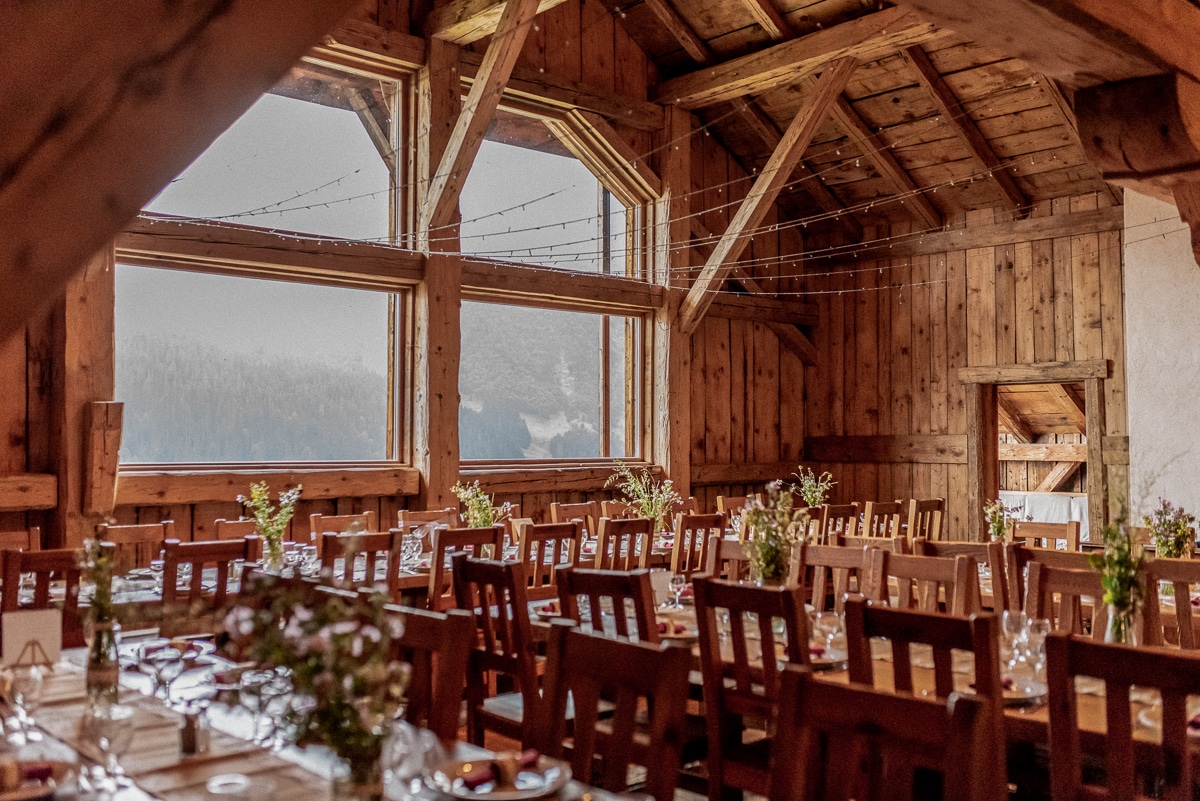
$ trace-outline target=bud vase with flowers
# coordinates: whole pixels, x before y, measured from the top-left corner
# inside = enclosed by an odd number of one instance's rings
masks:
[[[1140,638],[1139,628],[1145,589],[1139,576],[1146,560],[1142,547],[1134,542],[1127,521],[1126,509],[1123,502],[1115,522],[1104,527],[1102,534],[1104,551],[1089,555],[1090,565],[1101,574],[1101,583],[1104,590],[1103,602],[1108,605],[1108,625],[1104,641],[1137,646]]]
[[[651,519],[657,531],[668,531],[671,527],[671,511],[682,504],[681,496],[674,490],[672,481],[668,479],[661,482],[656,481],[649,471],[643,468],[636,471],[626,464],[618,462],[613,474],[605,482],[605,487],[615,486],[629,505],[638,510],[639,516]]]
[[[271,504],[269,485],[265,481],[251,484],[249,497],[240,494],[236,499],[251,513],[256,525],[256,530],[263,543],[263,561],[264,569],[275,574],[281,573],[284,565],[283,540],[290,522],[294,514],[294,507],[300,496],[302,489],[302,484],[280,494],[277,507]]]
[[[1143,517],[1143,523],[1150,529],[1155,548],[1157,558],[1190,558],[1194,549],[1194,535],[1191,528],[1196,518],[1181,507],[1176,507],[1165,499],[1160,497],[1158,507],[1149,515]],[[1158,592],[1163,596],[1174,596],[1174,585],[1168,581],[1163,581]]]
[[[795,544],[805,540],[808,529],[809,515],[806,509],[793,509],[792,493],[785,489],[782,481],[775,481],[766,485],[764,500],[752,497],[747,501],[743,514],[742,528],[749,551],[752,577],[760,584],[781,584],[787,576]]]
[[[86,693],[89,704],[117,703],[120,668],[118,653],[121,629],[112,595],[114,545],[103,542],[98,538],[85,540],[77,555],[82,581],[94,585],[94,594],[85,614],[84,622],[88,651],[86,674]]]

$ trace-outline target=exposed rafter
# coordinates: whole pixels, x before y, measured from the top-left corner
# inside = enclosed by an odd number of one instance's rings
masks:
[[[793,38],[795,34],[791,26],[770,0],[744,0],[745,5],[765,32],[772,40],[779,41]]]
[[[539,0],[506,0],[504,11],[464,103],[444,153],[430,184],[421,214],[426,222],[421,228],[433,230],[449,224],[456,213],[460,192],[496,109],[539,7]]]
[[[372,143],[393,175],[397,174],[395,152],[391,141],[389,121],[370,100],[370,93],[360,88],[354,88],[349,91],[348,102],[358,117]]]
[[[1078,126],[1077,118],[1072,104],[1057,81],[1048,75],[1043,74],[1038,76],[1037,80],[1050,105],[1055,108],[1072,138],[1075,143],[1082,146]],[[1109,185],[1105,185],[1114,204],[1119,206],[1123,204],[1123,198],[1120,192]]]
[[[1081,462],[1057,462],[1053,468],[1037,486],[1033,492],[1053,492],[1057,491],[1078,472],[1082,464]]]
[[[793,84],[819,71],[832,60],[849,57],[865,63],[891,55],[900,48],[929,39],[937,33],[933,24],[904,9],[888,8],[772,46],[761,51],[710,66],[665,82],[659,88],[654,99],[663,103],[675,103],[690,109],[706,107],[747,95],[758,95],[771,89]]]
[[[886,144],[861,118],[843,93],[836,99],[830,111],[831,116],[836,124],[860,150],[865,158],[869,159],[900,194],[908,196],[904,199],[905,205],[923,225],[927,229],[941,228],[944,223],[943,215],[931,202],[895,158]],[[805,80],[811,89],[815,82],[810,78]]]
[[[1085,401],[1063,384],[1048,384],[1043,387],[1055,400],[1060,409],[1066,416],[1071,424],[1082,434],[1086,431]]]
[[[1008,168],[1002,164],[989,143],[929,58],[921,46],[910,46],[901,51],[907,62],[914,69],[921,84],[932,96],[945,121],[963,141],[971,153],[988,172],[993,181],[997,184],[1006,200],[1015,209],[1024,209],[1029,203],[1029,199],[1017,184]]]
[[[694,61],[701,64],[707,64],[713,61],[712,54],[704,41],[699,37],[688,23],[678,13],[669,0],[644,0],[647,6]]]
[[[506,4],[505,0],[449,0],[435,6],[426,17],[423,28],[426,36],[439,39],[462,46],[492,35],[497,31]],[[541,13],[561,4],[566,0],[540,0],[536,12]]]
[[[997,404],[997,414],[1000,427],[1014,437],[1021,443],[1033,443],[1035,436],[1029,426],[1024,422],[1019,414],[1011,405],[1004,393],[998,393]]]
[[[853,58],[846,58],[829,65],[822,75],[807,102],[790,124],[781,141],[750,189],[681,306],[679,322],[681,330],[687,333],[693,332],[713,299],[713,294],[728,276],[756,228],[762,221],[784,185],[789,181],[795,168],[826,116],[831,105],[843,90],[858,63]]]

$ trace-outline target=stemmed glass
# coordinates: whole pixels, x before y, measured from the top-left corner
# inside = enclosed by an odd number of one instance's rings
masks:
[[[81,732],[85,740],[95,746],[101,757],[104,787],[110,792],[132,785],[119,763],[119,758],[127,752],[131,744],[134,730],[134,711],[132,707],[116,704],[97,704],[89,707],[82,721]]]
[[[674,607],[681,610],[684,608],[681,600],[682,594],[687,584],[687,576],[680,574],[673,574],[670,579],[670,587],[675,596]]]
[[[38,665],[17,665],[12,667],[12,687],[14,707],[18,728],[26,742],[37,742],[42,740],[42,734],[36,730],[36,723],[32,714],[40,704],[43,685],[43,668]]]
[[[183,655],[179,649],[170,646],[164,639],[145,642],[139,652],[139,668],[153,679],[153,695],[164,698],[169,705],[171,701],[170,690],[171,683],[184,671]]]
[[[845,651],[844,621],[841,615],[831,611],[824,611],[816,613],[816,639],[818,643],[822,643],[828,655],[835,650]],[[842,648],[836,648],[839,644]]]
[[[409,571],[413,571],[418,560],[419,560],[422,548],[422,538],[418,532],[410,532],[405,534],[402,540],[401,553],[401,569]]]

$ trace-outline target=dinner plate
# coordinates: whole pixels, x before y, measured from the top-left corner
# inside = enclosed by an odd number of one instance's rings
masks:
[[[810,647],[810,661],[811,667],[815,671],[839,670],[846,667],[848,659],[848,653],[840,649],[822,649],[820,654],[814,653],[814,649]]]
[[[1047,684],[1031,680],[1021,680],[1014,682],[1013,686],[1003,689],[1003,701],[1006,706],[1016,706],[1043,702],[1047,696]]]
[[[1161,705],[1155,704],[1140,709],[1137,714],[1137,721],[1140,725],[1157,733],[1161,733],[1162,723],[1162,714]],[[1190,721],[1196,720],[1197,713],[1200,713],[1200,702],[1193,698],[1189,698],[1187,704],[1187,711]],[[1187,730],[1189,738],[1200,739],[1200,725],[1194,726],[1189,723]]]
[[[521,801],[545,797],[559,791],[572,779],[569,763],[541,755],[535,768],[520,770],[513,789],[496,789],[494,783],[486,783],[473,790],[466,787],[463,777],[478,766],[480,760],[456,760],[445,763],[426,779],[430,787],[465,801],[484,799],[488,801]]]

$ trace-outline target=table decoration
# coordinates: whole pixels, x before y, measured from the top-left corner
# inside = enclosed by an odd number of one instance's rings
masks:
[[[1104,527],[1102,533],[1103,551],[1089,555],[1089,564],[1101,574],[1101,583],[1104,589],[1103,602],[1108,605],[1108,627],[1105,634],[1105,642],[1137,645],[1139,637],[1138,625],[1140,621],[1144,589],[1139,575],[1145,562],[1145,556],[1142,547],[1134,543],[1123,503],[1115,521]]]
[[[464,507],[460,517],[468,527],[475,528],[490,527],[505,520],[511,515],[512,505],[507,502],[498,507],[494,506],[493,498],[483,491],[478,481],[469,484],[457,483],[452,487],[452,491]]]
[[[1159,506],[1149,515],[1143,517],[1143,522],[1150,530],[1158,558],[1191,558],[1195,545],[1190,528],[1195,521],[1195,516],[1186,512],[1183,507],[1176,507],[1164,498],[1159,497]],[[1171,581],[1160,581],[1159,596],[1174,596],[1174,586]]]
[[[347,771],[334,782],[335,797],[346,799],[378,799],[382,794],[381,752],[402,704],[410,675],[409,666],[395,658],[392,642],[404,632],[401,618],[384,610],[386,595],[378,592],[353,598],[320,594],[305,582],[284,580],[268,574],[252,573],[247,578],[249,585],[225,617],[231,656],[291,677],[292,698],[282,717],[293,731],[296,744],[325,746],[342,760]]]
[[[791,492],[785,492],[781,481],[767,483],[764,500],[752,497],[747,501],[743,517],[744,537],[750,553],[751,574],[756,581],[763,584],[777,584],[782,582],[787,575],[794,545],[805,539],[810,518],[806,509],[793,509]]]
[[[91,602],[86,611],[84,621],[88,653],[86,672],[86,684],[88,699],[94,703],[116,703],[120,676],[119,652],[121,628],[113,598],[113,563],[114,545],[95,539],[85,540],[78,554],[82,581],[89,583],[94,587]]]
[[[605,482],[604,487],[615,486],[624,498],[625,502],[637,509],[640,516],[650,518],[658,531],[665,531],[670,528],[669,519],[671,509],[683,502],[680,496],[674,489],[672,481],[668,479],[661,482],[656,481],[647,469],[642,468],[635,472],[630,466],[618,461],[613,473]]]
[[[826,471],[817,476],[811,468],[800,466],[797,472],[793,474],[799,481],[790,485],[792,491],[800,494],[809,508],[823,505],[827,501],[831,488],[837,484],[832,478],[832,474]]]
[[[984,513],[987,520],[991,541],[1005,542],[1012,525],[1020,508],[1006,506],[1001,500],[997,499],[984,507]]]
[[[264,567],[268,572],[280,573],[284,566],[283,538],[294,513],[294,507],[300,496],[302,489],[302,484],[280,494],[277,507],[271,503],[269,487],[266,481],[251,484],[250,496],[238,495],[236,500],[242,504],[251,512],[256,524],[256,529],[263,542],[264,550],[263,557]]]

